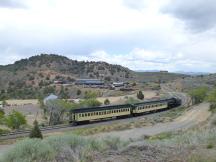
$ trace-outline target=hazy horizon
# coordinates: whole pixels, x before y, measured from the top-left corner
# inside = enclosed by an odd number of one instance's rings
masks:
[[[212,0],[196,0],[196,3],[183,0],[179,1],[169,0],[108,0],[94,0],[88,1],[82,0],[78,1],[74,0],[0,0],[0,32],[1,36],[0,45],[0,65],[4,65],[11,64],[18,60],[27,58],[42,53],[54,53],[65,56],[71,59],[89,61],[104,61],[113,64],[118,64],[129,68],[133,70],[167,70],[171,72],[181,71],[188,72],[205,72],[212,73],[216,72],[216,49],[215,45],[216,41],[216,18],[216,2]]]

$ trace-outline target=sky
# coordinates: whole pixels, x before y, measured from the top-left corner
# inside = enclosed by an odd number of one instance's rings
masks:
[[[0,65],[10,64],[20,59],[29,57],[43,53],[63,55],[75,60],[103,61],[114,64],[119,64],[127,67],[133,70],[167,70],[173,72],[177,71],[194,72],[216,72],[216,0],[193,0],[195,1],[182,0],[83,0],[0,0]]]

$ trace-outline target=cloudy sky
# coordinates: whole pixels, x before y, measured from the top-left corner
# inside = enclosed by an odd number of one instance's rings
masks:
[[[207,72],[216,72],[216,0],[196,0],[192,1],[184,0],[78,0],[0,0],[0,64],[5,65],[20,59],[25,58],[42,53],[51,53],[63,55],[72,59],[83,60],[104,61],[115,64],[120,64],[134,70],[156,70]]]

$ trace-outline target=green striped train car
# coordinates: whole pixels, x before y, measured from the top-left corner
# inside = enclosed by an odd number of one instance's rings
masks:
[[[71,111],[71,121],[74,123],[80,123],[88,121],[92,121],[102,119],[109,118],[120,117],[127,116],[131,115],[131,109],[132,105],[128,104],[123,104],[125,105],[115,105],[103,106],[97,107],[83,108],[75,109]]]
[[[146,101],[142,102],[133,104],[113,105],[96,107],[84,108],[74,109],[70,111],[71,116],[70,123],[76,124],[83,123],[91,121],[106,119],[111,118],[117,118],[131,116],[135,116],[139,114],[143,114],[143,113],[159,111],[164,110],[170,108],[176,107],[180,105],[181,105],[181,100],[176,98],[168,98],[170,99],[165,99]]]

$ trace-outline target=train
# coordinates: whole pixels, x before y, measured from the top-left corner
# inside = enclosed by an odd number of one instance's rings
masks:
[[[69,122],[74,125],[82,124],[87,123],[94,121],[98,121],[103,120],[115,118],[123,118],[136,116],[141,115],[148,113],[151,113],[161,111],[172,108],[177,107],[181,105],[181,99],[172,97],[174,98],[169,98],[156,100],[152,100],[131,104],[113,105],[94,107],[72,109],[70,112],[70,120]]]

